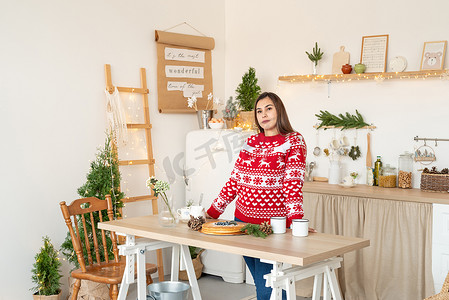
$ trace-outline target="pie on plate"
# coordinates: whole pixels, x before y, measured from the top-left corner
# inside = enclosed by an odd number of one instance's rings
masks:
[[[207,222],[206,223],[202,225],[202,229],[199,231],[206,234],[217,235],[239,235],[244,233],[240,231],[246,224],[247,223],[233,221],[221,220],[217,220],[213,221]]]

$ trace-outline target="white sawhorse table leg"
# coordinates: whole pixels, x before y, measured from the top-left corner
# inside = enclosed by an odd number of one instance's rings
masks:
[[[146,300],[146,275],[145,268],[146,264],[145,257],[145,252],[170,247],[172,247],[172,257],[171,280],[174,281],[178,281],[179,271],[179,258],[181,253],[185,265],[191,287],[194,300],[201,300],[200,292],[188,246],[153,240],[149,241],[148,240],[140,242],[136,244],[134,235],[126,235],[126,244],[119,246],[119,255],[126,255],[126,263],[125,270],[119,291],[118,300],[126,300],[127,292],[128,294],[129,285],[135,281],[134,275],[135,273],[135,263],[137,266],[137,300]]]
[[[265,262],[274,264],[272,272],[263,277],[267,280],[266,285],[272,287],[273,291],[270,300],[282,300],[282,289],[286,289],[287,300],[292,300],[296,299],[295,285],[295,281],[301,280],[310,277],[315,276],[315,279],[313,291],[313,300],[319,300],[320,298],[323,275],[324,275],[324,287],[323,300],[330,300],[331,295],[334,300],[342,300],[341,294],[334,270],[342,265],[341,264],[342,258],[335,257],[321,262],[302,267],[297,266],[285,269],[282,269],[282,263],[263,260]]]

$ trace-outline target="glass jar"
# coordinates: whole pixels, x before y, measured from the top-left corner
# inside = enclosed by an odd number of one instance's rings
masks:
[[[381,187],[392,188],[396,187],[396,181],[397,177],[396,168],[392,167],[388,164],[385,165],[387,166],[382,167],[381,170],[381,174],[379,177],[379,186]]]
[[[405,152],[399,156],[398,167],[398,187],[401,188],[412,188],[412,183],[413,161],[413,154],[407,151]]]

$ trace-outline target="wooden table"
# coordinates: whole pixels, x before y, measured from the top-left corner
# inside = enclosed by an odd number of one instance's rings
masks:
[[[272,299],[280,299],[282,288],[287,289],[287,299],[295,299],[294,281],[309,277],[315,276],[314,299],[319,299],[321,288],[321,281],[323,273],[325,287],[329,284],[330,291],[335,299],[341,299],[341,295],[335,275],[334,269],[339,267],[342,259],[336,256],[369,246],[369,240],[365,239],[318,233],[312,233],[307,237],[293,237],[289,228],[286,234],[273,234],[264,239],[246,235],[232,236],[223,236],[207,235],[191,230],[183,222],[172,228],[160,227],[156,216],[144,216],[99,223],[99,228],[126,234],[131,239],[135,236],[145,237],[166,243],[161,246],[174,245],[179,245],[185,259],[186,267],[195,300],[201,299],[187,245],[224,252],[254,257],[273,263],[273,272],[265,276],[267,282],[273,289]],[[172,264],[177,268],[172,267],[172,279],[177,279],[179,259],[176,263],[176,257],[180,255],[175,246]],[[288,269],[282,268],[282,263],[296,265]],[[137,288],[142,295],[145,290],[144,285]],[[323,296],[328,297],[326,287]],[[145,261],[140,260],[137,268]]]

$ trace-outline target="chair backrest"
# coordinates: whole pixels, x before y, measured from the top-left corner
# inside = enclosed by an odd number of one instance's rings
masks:
[[[113,221],[113,207],[110,195],[106,195],[106,199],[102,200],[94,197],[76,199],[68,207],[64,201],[60,203],[62,213],[71,236],[73,246],[80,266],[83,272],[86,272],[86,263],[83,252],[87,253],[88,264],[91,265],[102,262],[109,262],[108,242],[104,230],[101,230],[101,240],[99,236],[99,232],[96,227],[97,223],[105,221],[106,216]],[[112,251],[114,255],[114,261],[118,263],[119,259],[117,244],[117,239],[114,232],[110,232],[110,238],[112,242]],[[99,252],[102,247],[103,255]],[[80,225],[82,229],[80,232]],[[95,263],[93,258],[95,256]]]

